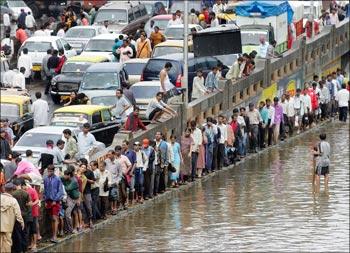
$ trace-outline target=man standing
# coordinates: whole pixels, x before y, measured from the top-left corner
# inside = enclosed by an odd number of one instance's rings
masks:
[[[321,80],[320,83],[320,94],[319,101],[321,112],[321,120],[327,119],[325,118],[328,117],[328,106],[330,102],[330,93],[328,87],[326,87],[326,82],[323,80]]]
[[[287,111],[286,113],[287,119],[285,123],[285,125],[288,125],[289,131],[289,132],[290,137],[293,133],[295,121],[295,116],[294,101],[293,96],[292,98],[288,92],[286,95]]]
[[[153,148],[149,144],[149,140],[144,138],[143,142],[143,146],[142,150],[147,157],[148,161],[148,162],[144,177],[145,181],[144,184],[145,188],[144,195],[144,199],[147,200],[149,198],[153,198],[154,183],[155,169],[154,165],[155,159],[155,152]]]
[[[19,222],[23,230],[24,228],[24,221],[22,217],[20,207],[16,199],[12,195],[13,190],[15,187],[12,182],[5,185],[5,193],[1,193],[0,196],[1,225],[0,228],[0,243],[2,252],[11,252],[12,240],[12,233],[14,229],[15,222]]]
[[[263,101],[261,101],[259,105],[259,112],[262,119],[262,121],[259,126],[259,138],[260,148],[262,149],[266,147],[266,128],[268,125],[268,111],[266,107],[265,106],[265,102]]]
[[[160,78],[160,84],[161,84],[160,88],[160,92],[164,93],[163,94],[163,99],[166,103],[167,99],[167,91],[175,87],[174,86],[170,81],[168,74],[172,67],[172,65],[170,62],[166,62],[164,67],[160,72],[159,74]]]
[[[76,155],[78,152],[78,146],[76,140],[72,137],[72,133],[70,129],[65,129],[63,132],[64,137],[66,140],[65,149],[65,153],[69,155],[70,159],[74,159]]]
[[[346,122],[347,118],[348,110],[349,96],[349,92],[346,88],[346,84],[344,83],[342,84],[342,88],[341,90],[337,92],[336,99],[337,103],[338,101],[339,113],[339,120],[343,122]]]
[[[249,106],[249,111],[247,112],[247,116],[249,119],[249,134],[251,141],[251,148],[253,152],[257,153],[258,151],[258,140],[259,128],[259,124],[262,123],[262,119],[260,114],[258,110],[255,108],[253,103],[250,103]]]
[[[117,89],[116,92],[116,102],[113,108],[113,113],[116,117],[120,118],[122,122],[126,122],[125,121],[129,113],[128,114],[128,110],[132,108],[132,106],[128,100],[127,100],[123,94],[123,90],[121,89]]]
[[[45,207],[47,211],[51,217],[52,236],[50,240],[53,243],[57,243],[57,236],[59,220],[59,214],[61,207],[61,201],[63,198],[64,193],[63,192],[63,185],[61,179],[54,174],[55,169],[54,165],[49,165],[47,169],[48,173],[44,180],[44,187],[43,198],[45,202]]]
[[[0,131],[0,148],[1,146],[0,155],[0,159],[7,159],[7,158],[11,153],[11,148],[9,143],[6,139],[6,133],[5,129],[1,128]]]
[[[235,81],[236,80],[242,78],[244,68],[245,68],[244,58],[240,56],[234,63],[230,68],[228,72],[226,74],[225,78],[231,80]]]
[[[268,129],[268,145],[269,147],[272,143],[273,131],[273,125],[275,110],[273,106],[271,106],[271,101],[270,99],[266,99],[266,108],[268,111],[268,125],[267,123]]]
[[[329,176],[330,156],[331,152],[330,144],[326,141],[326,134],[322,133],[319,137],[320,137],[320,141],[316,148],[317,149],[313,151],[314,156],[316,156],[316,168],[315,175],[316,173],[315,181],[316,185],[320,186],[320,176],[323,175],[324,177],[325,188],[329,187],[328,186]]]
[[[135,183],[136,201],[142,203],[143,203],[144,191],[144,173],[147,169],[148,165],[148,161],[147,156],[143,151],[141,148],[141,146],[140,142],[135,142],[134,145],[134,151],[136,155],[135,179]]]
[[[52,53],[52,49],[48,49],[47,52],[47,54],[43,57],[42,64],[42,71],[41,76],[42,74],[42,79],[47,81],[49,80],[50,72],[48,66],[47,67],[48,59],[51,57]]]
[[[24,29],[26,26],[26,18],[27,14],[24,9],[21,9],[20,11],[20,15],[18,16],[17,23],[20,24]]]
[[[32,107],[31,107],[34,119],[34,126],[36,127],[41,126],[45,126],[48,124],[48,120],[49,106],[47,102],[47,101],[44,100],[43,101],[41,92],[36,92],[35,95],[37,100],[34,103],[33,101]]]
[[[279,102],[279,101],[278,97],[275,97],[274,100],[274,109],[275,113],[274,114],[273,125],[274,129],[273,127],[274,144],[277,144],[279,139],[280,127],[281,123],[282,125],[284,121],[283,118],[283,109]]]
[[[218,86],[218,82],[217,75],[218,69],[215,65],[210,72],[208,74],[205,81],[205,86],[209,93],[210,92],[214,92],[216,90],[220,92],[222,92],[222,91]]]
[[[35,20],[32,14],[30,13],[32,12],[28,12],[28,14],[25,18],[25,25],[28,30],[30,30],[31,35],[34,32],[36,24]]]
[[[87,212],[87,218],[89,223],[89,227],[92,228],[93,226],[92,218],[93,218],[92,199],[91,192],[91,188],[93,184],[94,184],[96,180],[94,174],[93,170],[92,172],[90,165],[89,167],[88,165],[84,173],[84,174],[86,178],[86,185],[83,192],[83,197],[85,209]]]
[[[126,156],[129,160],[131,164],[131,168],[128,171],[127,175],[127,179],[129,183],[129,195],[128,197],[130,205],[132,205],[134,199],[135,189],[135,171],[137,162],[136,155],[135,151],[129,148],[129,141],[125,140],[122,143],[122,154]]]
[[[128,43],[128,39],[126,38],[123,39],[123,44],[117,49],[116,53],[120,55],[120,57],[119,62],[123,63],[133,57],[133,51],[131,47],[130,47]]]
[[[49,75],[47,81],[45,92],[45,94],[48,94],[50,87],[51,83],[51,79],[56,75],[55,70],[56,69],[58,65],[60,60],[58,56],[58,50],[54,49],[56,50],[53,50],[52,56],[48,58],[47,67],[49,70]]]
[[[95,147],[96,141],[95,137],[89,132],[90,130],[90,124],[88,123],[84,123],[83,126],[82,133],[81,131],[78,135],[78,142],[79,158],[84,158],[87,156],[89,156],[89,154],[93,149]]]
[[[156,146],[155,144],[156,150],[156,161],[155,166],[156,170],[155,179],[154,194],[156,195],[165,191],[166,187],[167,187],[168,175],[167,167],[169,163],[168,148],[168,147],[167,143],[163,140],[163,136],[161,132],[156,132],[155,138]]]
[[[4,31],[7,32],[9,31],[11,24],[10,19],[10,15],[12,14],[5,12],[3,15],[3,19]]]
[[[219,169],[219,170],[223,167],[224,163],[225,153],[225,144],[227,144],[227,126],[224,122],[224,117],[223,115],[219,115],[218,117],[218,121],[217,128],[220,129],[220,138],[218,139],[217,158],[217,169]]]
[[[266,42],[266,38],[264,36],[260,36],[259,41],[260,41],[259,50],[258,48],[259,57],[262,58],[267,58],[267,49],[268,51],[269,44],[270,43]]]
[[[192,120],[190,123],[191,131],[192,129],[192,137],[193,141],[192,146],[191,165],[191,170],[192,168],[191,175],[192,181],[195,178],[197,169],[197,163],[198,159],[199,151],[203,142],[203,140],[202,131],[198,128],[195,120]]]
[[[30,81],[31,71],[33,67],[31,58],[28,54],[28,50],[27,48],[23,48],[21,55],[19,56],[17,66],[19,70],[22,67],[26,68],[25,69],[25,74],[24,72],[25,77],[25,81],[26,85],[30,84]]]

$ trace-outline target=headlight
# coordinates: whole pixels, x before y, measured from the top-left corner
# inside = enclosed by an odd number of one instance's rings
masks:
[[[56,86],[57,82],[57,80],[56,79],[52,79],[51,81],[51,85],[54,86]]]

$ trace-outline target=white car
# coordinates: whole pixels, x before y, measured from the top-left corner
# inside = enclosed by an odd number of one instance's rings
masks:
[[[62,139],[62,140],[66,141],[63,135],[63,130],[70,129],[74,138],[76,138],[81,129],[69,127],[53,126],[45,126],[41,127],[37,127],[29,130],[23,134],[15,145],[12,150],[18,152],[24,157],[26,150],[32,150],[34,160],[38,160],[40,155],[46,148],[46,140],[52,140],[56,144],[58,140]],[[97,150],[101,150],[105,148],[104,144],[100,142],[97,142]]]
[[[77,55],[75,48],[74,50],[65,39],[55,36],[34,36],[27,39],[22,45],[18,53],[21,53],[24,47],[28,49],[28,55],[32,58],[33,67],[32,72],[40,72],[41,68],[42,60],[47,53],[47,51],[49,48],[59,50],[63,49],[64,53],[67,58]]]
[[[80,53],[88,42],[92,38],[100,34],[101,34],[101,26],[76,26],[71,28],[66,32],[64,37],[66,41],[70,44],[72,48],[76,49],[76,51]]]
[[[147,58],[134,58],[129,60],[124,63],[124,68],[128,75],[128,80],[130,85],[132,85],[135,83],[140,81],[141,75],[143,71],[144,66],[146,65],[149,59]]]
[[[167,39],[172,40],[183,40],[184,38],[184,25],[182,24],[178,24],[180,25],[174,25],[168,26],[165,30],[164,34]],[[197,32],[198,32],[204,29],[199,25],[193,24],[189,24],[188,27],[188,34],[190,34],[192,28],[195,28]]]
[[[21,9],[23,9],[26,13],[31,12],[32,14],[32,10],[28,7],[24,1],[20,0],[6,0],[8,1],[4,1],[1,5],[2,5],[9,8],[12,12],[13,14],[12,18],[13,20],[17,20],[21,12]]]
[[[107,56],[110,61],[114,61],[115,56],[114,58],[112,51],[112,49],[115,43],[115,39],[119,37],[120,34],[112,33],[108,34],[101,34],[90,39],[88,43],[86,45],[81,54],[83,56],[97,56],[95,55],[103,56]],[[128,36],[124,35],[122,36],[126,37]]]

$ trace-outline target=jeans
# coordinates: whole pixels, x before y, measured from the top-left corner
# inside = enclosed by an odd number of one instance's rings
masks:
[[[240,156],[244,156],[246,155],[247,139],[247,133],[242,133],[242,135],[243,136],[239,137],[239,152]]]
[[[348,107],[339,107],[339,120],[345,122],[346,122],[347,119]]]
[[[326,103],[322,103],[321,105],[320,103],[321,115],[321,119],[325,119],[328,115],[328,104]]]
[[[258,142],[259,126],[257,125],[251,125],[250,134],[251,132],[251,139],[252,147],[251,147],[254,152],[258,146]]]
[[[212,170],[213,154],[213,144],[209,143],[211,144],[206,144],[205,155],[206,167],[207,171],[211,171]]]
[[[99,203],[99,187],[97,187],[91,190],[92,203],[92,207],[93,219],[96,219],[94,220],[101,218],[101,214],[99,208],[98,209]]]
[[[135,171],[135,189],[137,193],[139,196],[143,196],[144,186],[144,179],[143,168],[136,168]]]
[[[198,156],[198,152],[192,152],[191,161],[191,175],[192,181],[196,176],[197,164]]]

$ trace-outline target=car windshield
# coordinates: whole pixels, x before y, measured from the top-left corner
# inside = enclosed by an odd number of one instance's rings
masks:
[[[88,122],[88,115],[81,113],[55,113],[51,121],[51,125],[54,126],[66,126],[77,127],[83,125],[83,124]]]
[[[124,68],[129,75],[141,75],[145,65],[147,64],[145,63],[125,63],[125,64]]]
[[[154,98],[157,93],[160,89],[160,86],[156,85],[154,86],[132,86],[131,89],[135,99],[149,99]]]
[[[84,51],[89,52],[112,52],[112,49],[115,43],[114,40],[90,40],[87,44],[84,50]]]
[[[155,57],[162,56],[168,54],[179,53],[183,53],[183,47],[179,47],[165,46],[158,46],[160,47],[155,47],[153,51],[153,56],[151,57]]]
[[[104,10],[99,10],[96,16],[95,21],[97,23],[102,23],[107,20],[111,23],[127,23],[127,11],[122,9],[102,9]]]
[[[66,32],[65,37],[68,38],[91,38],[97,35],[95,29],[70,29]]]
[[[19,117],[19,106],[15,104],[1,103],[1,118],[5,118],[10,117],[12,118]]]
[[[116,101],[116,97],[114,96],[98,96],[100,97],[95,97],[91,98],[91,104],[94,105],[99,105],[110,106],[115,105]]]
[[[105,90],[107,89],[114,90],[120,87],[120,82],[118,73],[98,72],[86,72],[84,76],[81,86],[82,91],[83,90]]]
[[[241,31],[241,41],[242,45],[258,45],[260,44],[259,40],[260,36],[265,36],[266,40],[267,41],[268,41],[268,37],[267,32],[261,31]]]
[[[14,0],[10,0],[12,1],[7,1],[8,7],[27,7],[27,5],[23,2],[25,1]]]
[[[85,72],[88,67],[91,66],[91,63],[85,62],[78,62],[80,63],[72,62],[66,62],[63,67],[62,69],[62,73],[75,72]]]
[[[180,39],[180,40],[184,38],[184,31],[183,33],[184,28],[180,27],[179,28],[171,27],[170,27],[165,30],[164,34],[167,38],[176,39]],[[191,28],[188,28],[188,32],[190,35],[191,29]]]
[[[51,49],[51,43],[49,42],[45,42],[35,41],[37,42],[28,41],[27,43],[26,41],[22,47],[22,49],[23,51],[23,48],[27,48],[29,52],[47,52],[48,49]]]
[[[28,133],[28,132],[24,134],[16,144],[16,146],[35,147],[46,147],[46,142],[47,140],[51,140],[55,143],[57,143],[58,140],[62,138],[62,134],[57,134],[53,133],[49,134],[41,133]]]

